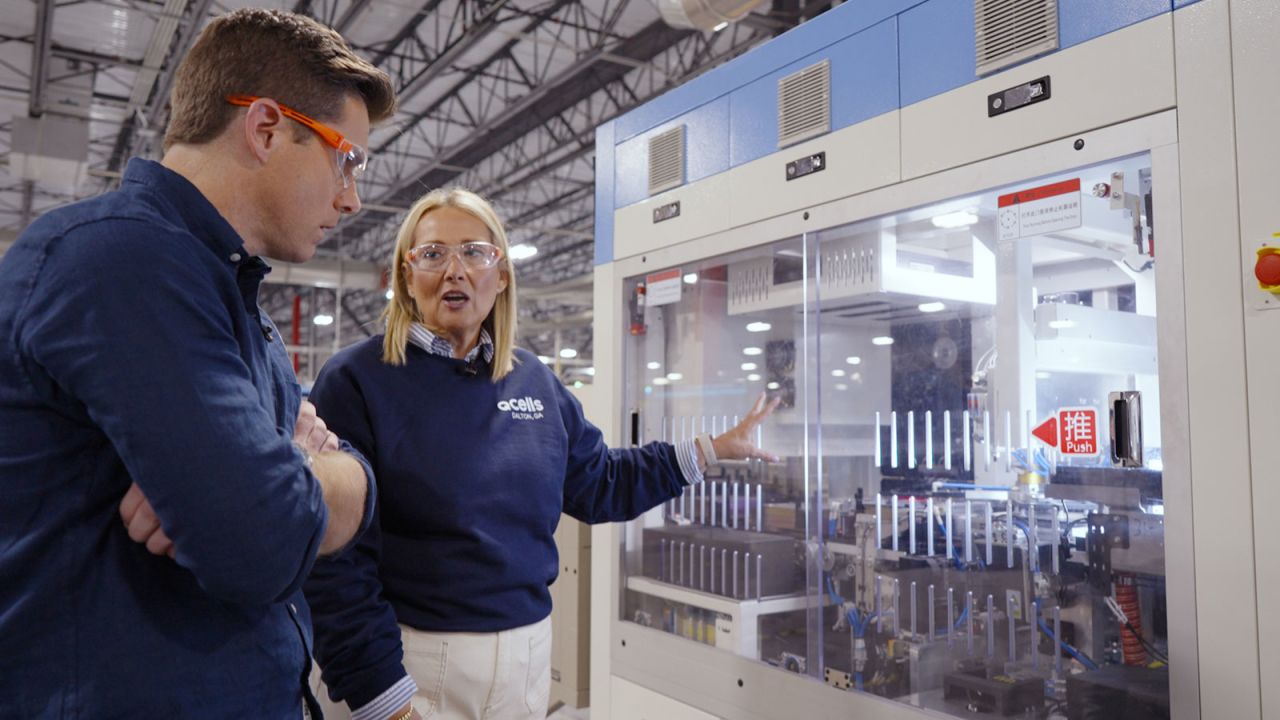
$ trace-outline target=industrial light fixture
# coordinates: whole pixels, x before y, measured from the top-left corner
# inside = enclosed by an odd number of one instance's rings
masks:
[[[936,216],[931,219],[933,226],[944,229],[954,229],[969,226],[975,224],[979,218],[972,210],[963,210]]]
[[[658,386],[664,386],[670,383],[665,377],[657,377],[652,380],[652,384]]]
[[[554,362],[554,358],[547,356],[543,355],[539,355],[538,358],[540,362],[546,365],[550,365]]]
[[[755,333],[766,332],[772,328],[771,324],[767,322],[758,321],[750,323],[746,326],[747,331]]]
[[[873,337],[871,341],[873,345],[880,346],[886,346],[894,344],[894,339],[889,336],[876,336],[878,337]]]
[[[745,347],[743,350],[743,354],[749,356],[757,356],[762,354],[763,350],[758,347]]]
[[[945,303],[934,301],[936,302],[929,302],[918,304],[918,310],[923,313],[933,313],[940,312],[946,309]]]
[[[846,358],[846,362],[851,365],[859,365],[862,361],[859,356],[850,356]]]
[[[689,284],[696,284],[698,280],[698,273],[688,273],[683,276],[684,283]]]
[[[728,27],[729,22],[723,21],[716,25],[712,28],[712,32],[719,32]]]
[[[334,321],[333,315],[321,313],[314,316],[313,323],[318,326],[330,326]]]
[[[389,301],[394,298],[394,289],[388,288],[385,294],[385,298]]]
[[[753,373],[747,376],[747,380],[753,382],[761,380],[761,375]]]
[[[650,361],[647,365],[647,369],[654,370],[661,368],[661,363],[657,361]]]
[[[831,374],[835,377],[844,377],[847,373],[842,369],[837,368],[837,369],[832,370]]]
[[[745,362],[740,365],[742,371],[753,371],[757,369],[757,364],[752,362]]]
[[[512,260],[523,260],[534,256],[538,253],[538,249],[534,246],[526,243],[520,243],[509,248],[509,255]]]
[[[581,373],[582,372],[587,375],[594,377],[596,372],[594,366],[590,366],[582,369]]]
[[[1048,326],[1052,329],[1066,329],[1074,327],[1076,325],[1075,321],[1068,319],[1062,319],[1058,320],[1053,320],[1049,321]]]
[[[848,385],[843,383],[839,383],[835,385],[836,390],[843,391],[848,390]]]
[[[670,381],[678,381],[684,378],[683,377],[682,373],[676,372],[670,372],[666,375],[666,379]]]
[[[578,351],[573,348],[567,347],[561,349],[559,353],[561,358],[570,359],[577,357]]]
[[[776,381],[772,381],[766,384],[766,388],[772,390],[776,390],[780,388],[780,384]]]

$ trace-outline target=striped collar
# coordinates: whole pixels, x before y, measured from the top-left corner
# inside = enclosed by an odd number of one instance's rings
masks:
[[[409,329],[408,340],[431,354],[450,358],[454,357],[454,349],[450,342],[432,332],[420,323],[413,323]],[[486,328],[481,328],[480,336],[477,345],[462,359],[466,362],[472,362],[482,350],[486,363],[492,364],[494,355],[494,345],[491,337]]]

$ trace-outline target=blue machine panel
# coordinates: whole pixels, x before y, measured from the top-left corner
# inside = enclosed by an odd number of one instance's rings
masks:
[[[931,0],[899,15],[900,106],[904,107],[975,81],[976,70],[973,2],[958,0]]]
[[[614,224],[614,138],[615,122],[611,121],[598,126],[596,130],[595,179],[594,199],[595,205],[594,246],[594,263],[598,265],[612,262],[614,254],[613,232]]]
[[[681,124],[685,124],[685,183],[693,182],[729,169],[729,96],[724,96],[630,139],[624,140],[616,146],[614,173],[615,184],[614,207],[623,207],[648,198],[648,141],[651,137]]]
[[[1059,47],[1065,49],[1172,10],[1170,0],[1126,0],[1120,3],[1113,0],[1073,0],[1059,3]]]
[[[860,0],[844,3],[813,20],[805,23],[730,62],[670,91],[617,119],[616,138],[623,141],[737,88],[756,80],[782,66],[791,64],[847,37],[895,16],[905,10],[919,4],[922,0]]]
[[[832,95],[831,122],[832,131],[853,125],[897,108],[898,77],[897,68],[897,21],[890,18],[833,45],[804,57],[741,88],[730,95],[730,165],[734,167],[777,151],[777,82],[783,77],[826,58],[830,58]]]

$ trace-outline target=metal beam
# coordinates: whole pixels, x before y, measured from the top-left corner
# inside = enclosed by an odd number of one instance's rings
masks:
[[[48,64],[52,43],[52,32],[53,14],[56,4],[55,0],[39,0],[36,8],[35,29],[33,41],[30,96],[28,112],[30,117],[40,117],[44,112],[45,97],[48,83]]]

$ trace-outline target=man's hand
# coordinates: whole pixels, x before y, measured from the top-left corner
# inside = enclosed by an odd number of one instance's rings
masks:
[[[311,454],[316,454],[327,451],[336,451],[340,448],[337,436],[332,432],[328,430],[323,420],[318,416],[314,405],[304,399],[301,404],[293,438],[294,442]]]
[[[144,543],[148,551],[157,555],[166,555],[172,559],[175,555],[175,549],[173,543],[165,533],[149,502],[137,484],[133,483],[130,487],[119,506],[119,511],[131,539],[140,543]]]
[[[778,463],[779,458],[775,455],[756,447],[754,443],[755,430],[771,414],[781,401],[780,396],[768,402],[766,393],[762,393],[746,416],[734,427],[712,439],[712,444],[718,460],[733,460],[754,458]],[[705,459],[700,448],[698,448],[699,463],[705,467]]]

